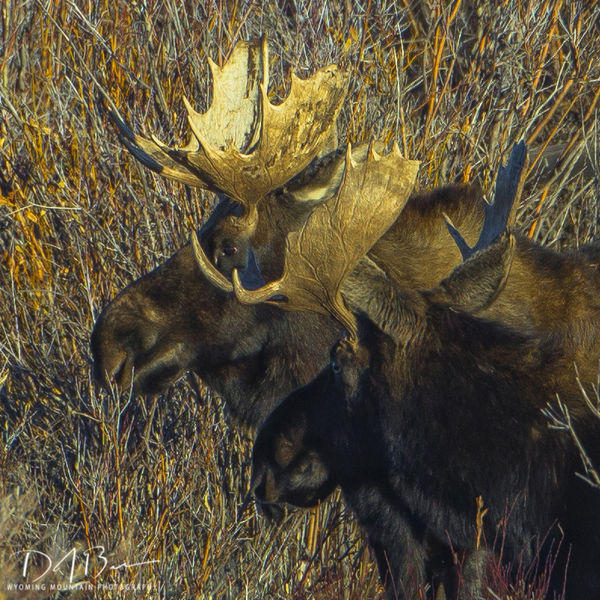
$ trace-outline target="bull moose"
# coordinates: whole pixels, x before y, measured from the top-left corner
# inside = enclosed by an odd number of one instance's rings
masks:
[[[316,311],[325,306],[347,326],[350,336],[332,347],[330,363],[312,382],[290,394],[270,415],[260,429],[254,446],[252,485],[255,497],[269,511],[276,502],[313,507],[338,486],[364,529],[377,560],[389,598],[410,598],[428,582],[443,584],[448,598],[481,598],[482,570],[486,551],[499,550],[507,564],[519,560],[553,572],[547,598],[562,590],[566,570],[566,600],[600,598],[600,573],[597,562],[600,555],[600,492],[575,475],[581,461],[569,437],[550,429],[542,410],[558,393],[570,409],[580,438],[587,445],[592,461],[600,462],[600,426],[587,416],[581,393],[573,379],[570,358],[552,336],[529,335],[473,315],[493,300],[513,269],[517,248],[515,237],[507,232],[487,248],[477,252],[432,291],[404,290],[370,259],[341,251],[350,274],[345,281],[336,274],[307,282],[304,269],[295,265],[299,257],[312,264],[314,273],[321,273],[322,258],[330,251],[317,219],[303,227],[298,243],[287,244],[284,277],[262,289],[247,292],[234,271],[235,294],[244,302],[282,301],[272,293],[286,294],[289,308],[304,304],[308,288]],[[488,509],[477,533],[478,498]],[[335,300],[342,290],[345,302],[342,306]],[[354,190],[345,200],[356,203]]]
[[[328,316],[305,313],[284,313],[270,306],[242,306],[232,294],[231,273],[236,267],[247,287],[277,278],[283,271],[281,258],[287,234],[299,230],[314,209],[335,195],[344,175],[345,152],[337,147],[334,122],[344,99],[348,73],[335,65],[323,68],[308,80],[293,79],[288,99],[274,107],[266,96],[268,77],[267,45],[263,42],[238,44],[223,67],[210,63],[213,79],[213,101],[206,114],[197,114],[186,101],[192,133],[189,145],[173,150],[159,142],[138,136],[115,114],[122,141],[137,159],[156,172],[186,184],[217,191],[226,196],[213,211],[206,225],[169,260],[122,291],[99,315],[90,340],[96,377],[105,384],[111,380],[138,393],[155,393],[191,369],[222,396],[242,422],[256,427],[281,398],[312,379],[327,362],[328,350],[342,331]],[[578,365],[583,378],[590,380],[596,376],[599,341],[597,333],[599,276],[588,252],[558,254],[517,235],[515,257],[507,281],[490,306],[479,313],[525,331],[553,335]],[[412,196],[393,224],[368,254],[403,289],[429,289],[450,273],[462,257],[446,228],[442,215],[446,214],[471,243],[476,237],[484,219],[484,204],[477,186],[453,185]],[[368,152],[365,146],[354,149],[355,157]]]

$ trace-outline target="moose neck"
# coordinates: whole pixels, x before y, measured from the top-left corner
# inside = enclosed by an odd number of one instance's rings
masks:
[[[287,312],[275,307],[263,305],[256,307],[256,321],[262,324],[260,336],[254,337],[252,346],[245,344],[249,339],[242,339],[240,345],[234,350],[238,355],[225,357],[221,365],[213,365],[203,374],[203,364],[196,369],[205,382],[225,399],[230,410],[237,419],[254,429],[260,425],[279,402],[295,389],[311,381],[327,363],[329,346],[342,334],[339,326],[329,317],[308,313]]]
[[[482,191],[475,185],[454,184],[435,189],[429,192],[417,193],[410,198],[397,220],[371,250],[369,256],[405,289],[429,289],[449,274],[462,259],[459,250],[447,230],[443,216],[445,213],[460,230],[468,242],[474,243],[483,222]]]

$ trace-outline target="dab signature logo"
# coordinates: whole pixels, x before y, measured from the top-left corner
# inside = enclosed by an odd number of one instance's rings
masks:
[[[54,559],[46,553],[36,550],[25,550],[17,552],[14,556],[23,556],[23,565],[22,574],[24,581],[34,584],[41,581],[52,573],[68,573],[68,584],[74,584],[77,576],[86,578],[93,575],[97,580],[103,574],[142,567],[160,562],[159,560],[152,560],[130,563],[110,564],[109,559],[105,556],[106,548],[102,545],[98,545],[80,552],[74,547],[60,557]],[[43,571],[31,580],[35,566],[36,573],[40,569],[46,567]],[[84,572],[80,571],[82,565]]]

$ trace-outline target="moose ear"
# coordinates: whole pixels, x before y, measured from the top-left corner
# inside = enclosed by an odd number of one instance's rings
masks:
[[[370,257],[364,256],[344,281],[342,288],[342,293],[346,304],[353,313],[365,315],[379,330],[388,336],[397,344],[403,345],[413,336],[417,323],[425,317],[426,304],[421,293],[411,290],[401,290],[379,266]]]
[[[455,268],[453,272],[436,287],[424,294],[432,302],[473,313],[483,310],[490,306],[502,290],[510,272],[515,251],[515,238],[513,234],[506,232],[499,237],[493,244],[474,254],[467,260]]]
[[[341,187],[344,174],[346,155],[343,149],[335,148],[328,154],[324,153],[306,169],[286,185],[286,190],[296,203],[303,204],[311,207],[325,202],[333,197]],[[366,159],[369,148],[369,143],[363,143],[352,148],[353,159],[358,162],[362,162]],[[373,147],[380,155],[384,150],[384,145],[379,142],[374,142]]]

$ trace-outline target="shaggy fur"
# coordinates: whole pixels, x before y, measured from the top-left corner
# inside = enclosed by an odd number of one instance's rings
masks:
[[[288,502],[305,506],[319,502],[337,484],[365,530],[391,598],[411,598],[415,587],[443,582],[448,597],[456,598],[461,580],[461,598],[477,598],[481,588],[481,553],[476,544],[477,498],[481,498],[488,511],[483,520],[483,547],[495,550],[509,565],[519,560],[545,567],[545,557],[561,551],[553,572],[553,589],[560,591],[568,559],[567,600],[600,599],[600,573],[597,562],[600,551],[600,492],[580,480],[574,473],[581,467],[578,452],[567,435],[550,429],[541,410],[559,394],[572,410],[579,433],[596,463],[600,465],[600,427],[585,415],[570,363],[553,343],[525,335],[432,301],[436,294],[402,293],[374,265],[365,265],[363,292],[352,294],[352,309],[363,312],[359,348],[342,340],[331,352],[331,364],[314,381],[290,395],[271,415],[260,431],[255,444],[253,485],[257,499],[263,503]],[[489,277],[490,285],[473,280],[470,305],[484,304],[499,277]],[[462,580],[452,558],[457,555],[462,562]],[[500,252],[496,261],[499,270],[508,268]]]

